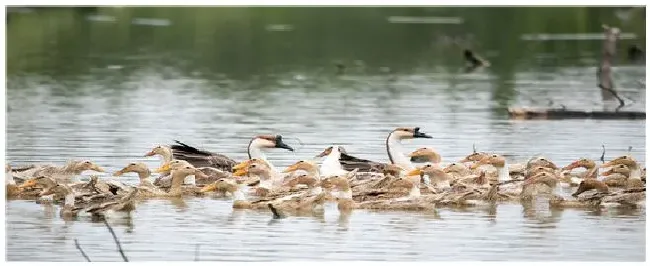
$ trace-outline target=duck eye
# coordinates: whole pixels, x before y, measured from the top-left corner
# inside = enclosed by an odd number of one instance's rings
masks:
[[[129,165],[131,166],[135,166],[135,163],[130,163]]]
[[[622,165],[619,165],[619,168],[624,168],[626,166]]]
[[[494,158],[496,158],[498,156],[495,154],[491,156]]]

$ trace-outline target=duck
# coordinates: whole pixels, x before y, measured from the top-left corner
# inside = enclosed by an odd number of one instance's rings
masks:
[[[490,180],[491,183],[500,183],[511,179],[508,169],[505,157],[501,155],[496,154],[492,154],[483,158],[470,167],[475,169],[482,165],[489,164],[496,168],[498,174],[495,181],[494,179]]]
[[[216,190],[225,191],[231,195],[233,200],[232,205],[233,209],[266,209],[269,203],[275,203],[272,198],[271,200],[266,199],[253,201],[249,201],[246,196],[246,185],[237,183],[236,180],[223,178],[215,182],[214,185],[215,186],[205,187],[204,190],[212,189]],[[258,166],[252,167],[257,168]]]
[[[172,145],[171,147],[174,158],[184,160],[190,163],[195,167],[210,167],[225,171],[232,171],[232,168],[238,163],[227,156],[207,151],[203,151],[175,140],[178,145]],[[295,150],[292,147],[284,143],[282,135],[260,135],[252,138],[249,143],[247,151],[248,151],[248,159],[261,159],[268,162],[272,170],[276,171],[274,167],[267,159],[266,156],[263,152],[263,150],[276,148],[288,150],[292,152]]]
[[[609,187],[602,181],[595,179],[589,178],[582,180],[576,192],[571,195],[576,198],[585,192],[592,190],[596,190],[596,193],[585,197],[589,199],[597,198],[601,202],[600,205],[606,207],[620,207],[635,208],[641,206],[645,206],[645,187],[639,188],[632,188],[615,192],[610,191]]]
[[[552,194],[554,189],[557,185],[558,181],[557,177],[554,174],[547,171],[540,171],[535,175],[525,180],[523,183],[520,195],[519,196],[522,201],[528,201],[533,199],[537,195],[542,194],[547,195]],[[543,169],[546,167],[539,167]]]
[[[427,163],[440,164],[442,160],[441,156],[438,152],[431,148],[427,147],[422,147],[420,148],[419,148],[407,155],[412,163]]]
[[[466,165],[470,163],[469,169],[474,175],[478,175],[484,172],[487,177],[491,179],[497,179],[499,173],[495,167],[489,164],[479,164],[480,161],[488,158],[491,154],[484,152],[474,152],[466,156],[458,162],[459,164]],[[508,172],[510,177],[514,179],[517,177],[525,175],[525,166],[520,163],[515,163],[511,164],[508,164],[506,168]]]
[[[645,187],[645,183],[642,179],[643,172],[636,160],[631,157],[633,156],[627,155],[623,155],[601,165],[600,168],[607,168],[615,166],[621,164],[626,165],[630,171],[628,179],[626,186],[631,187]]]
[[[401,177],[390,185],[392,189],[401,189],[410,191],[408,195],[401,197],[386,199],[366,201],[355,203],[350,203],[346,201],[349,205],[338,209],[346,210],[350,208],[359,209],[374,209],[389,210],[412,211],[434,211],[436,206],[432,201],[433,195],[424,196],[420,194],[419,181],[415,182],[411,179],[406,177]],[[340,201],[342,199],[336,199]]]
[[[75,203],[75,195],[72,189],[68,186],[64,184],[57,184],[49,190],[43,191],[42,196],[56,195],[64,197],[64,202],[62,207],[59,212],[60,217],[65,219],[66,218],[73,218],[77,217],[79,212],[84,209],[85,206],[77,206]]]
[[[442,190],[447,190],[451,188],[451,183],[454,179],[441,168],[435,164],[431,163],[427,163],[421,167],[415,169],[411,171],[405,175],[410,176],[422,177],[426,184],[430,184],[435,188]],[[419,179],[416,180],[418,181],[412,180],[413,183],[418,183]]]
[[[609,187],[627,187],[644,186],[639,184],[634,184],[640,182],[628,178],[631,172],[628,166],[624,164],[619,164],[610,168],[609,170],[602,173],[603,179],[602,181]]]
[[[138,175],[139,181],[138,185],[141,187],[146,187],[152,189],[157,188],[150,179],[151,175],[151,171],[145,163],[139,162],[133,162],[119,170],[113,173],[113,177],[119,177],[127,173],[135,173]],[[170,164],[171,160],[164,162]],[[165,172],[164,170],[160,172]]]
[[[452,162],[443,168],[443,172],[444,172],[448,174],[453,178],[451,179],[458,179],[469,176],[473,174],[469,167],[468,167],[463,163]]]
[[[161,166],[169,162],[173,159],[173,154],[172,150],[170,146],[162,145],[157,145],[144,155],[146,157],[150,157],[158,155],[161,159]],[[160,178],[167,177],[168,177],[170,173],[168,172],[164,172],[160,173]]]
[[[578,178],[574,178],[574,182],[578,183],[584,178],[598,178],[599,173],[598,168],[596,164],[593,160],[586,158],[581,158],[577,160],[572,162],[561,170],[571,172],[573,169],[582,168],[586,169],[586,171],[582,173],[578,174]]]
[[[182,160],[173,160],[165,164],[157,170],[164,171],[171,171],[171,186],[167,192],[157,187],[149,189],[147,186],[143,186],[139,187],[138,197],[180,197],[183,195],[195,195],[200,193],[200,189],[193,185],[183,186],[183,183],[186,177],[193,175],[199,178],[204,178],[204,174],[199,170],[187,162]]]
[[[106,216],[108,213],[117,211],[120,212],[126,212],[130,213],[131,211],[135,210],[136,206],[135,202],[136,196],[140,190],[136,187],[131,187],[130,192],[122,197],[118,199],[110,201],[106,201],[98,204],[95,204],[85,209],[85,211],[92,214],[94,216]]]
[[[42,176],[46,176],[54,178],[59,182],[68,183],[72,183],[76,181],[75,178],[79,175],[86,171],[105,172],[105,170],[96,164],[90,161],[71,160],[62,166],[49,165],[45,165],[31,169],[22,173],[21,178],[26,179]]]
[[[401,141],[405,139],[426,138],[432,138],[431,136],[421,131],[419,127],[398,127],[389,133],[389,134],[385,141],[386,148],[390,163],[398,166],[407,171],[413,170],[414,167],[410,160],[402,151],[403,150]],[[343,151],[339,160],[343,169],[347,171],[351,171],[355,169],[359,172],[381,172],[386,164],[358,158],[350,155]]]
[[[323,152],[316,156],[316,158],[325,157],[321,164],[318,174],[326,177],[330,176],[343,175],[349,171],[343,168],[341,158],[342,155],[345,154],[345,149],[340,146],[330,146],[323,151]],[[372,162],[364,162],[361,164],[367,168],[369,172],[376,170],[376,166],[380,164]],[[353,161],[357,163],[362,163],[359,161]],[[348,164],[347,166],[349,167],[349,161]]]
[[[275,187],[277,187],[278,179],[281,185],[282,179],[279,178],[277,174],[272,170],[271,166],[267,161],[259,159],[253,159],[242,162],[233,168],[236,169],[232,176],[239,178],[246,176],[252,176],[257,178],[260,180],[257,186],[254,191],[254,195],[259,196],[265,196],[272,192]]]

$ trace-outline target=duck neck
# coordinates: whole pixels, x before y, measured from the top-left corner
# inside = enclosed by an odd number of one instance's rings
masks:
[[[408,196],[410,198],[416,198],[421,196],[421,194],[420,190],[418,186],[414,184],[411,189]]]
[[[641,179],[641,169],[637,166],[639,165],[635,165],[632,167],[630,167],[630,171],[629,178],[634,179]]]
[[[75,199],[75,197],[73,193],[68,193],[65,195],[64,206],[69,207],[74,207]]]
[[[401,139],[395,135],[391,132],[386,140],[386,147],[390,162],[401,167],[405,170],[413,170],[413,166],[409,159],[406,157],[402,151]]]
[[[171,161],[173,157],[173,153],[171,150],[171,148],[166,148],[164,151],[159,154],[161,157],[162,161],[163,161],[161,165],[167,163],[171,162]]]
[[[170,196],[171,195],[180,195],[182,192],[182,185],[186,175],[180,174],[176,172],[172,171],[171,174],[172,178],[171,183],[171,187],[169,191]]]
[[[245,201],[247,200],[245,194],[242,189],[243,188],[239,187],[232,193],[234,202],[235,201]]]
[[[494,167],[497,169],[498,173],[498,181],[501,182],[508,180],[510,180],[509,172],[507,163],[500,167]]]
[[[81,174],[84,170],[81,170],[77,168],[77,166],[78,162],[73,162],[75,161],[67,163],[65,166],[64,165],[61,169],[62,174],[72,174],[77,175]]]
[[[16,183],[13,176],[11,172],[7,172],[5,173],[6,175],[5,179],[6,181],[6,185],[16,185]]]
[[[318,186],[312,186],[314,187],[310,187],[308,191],[308,195],[318,195],[322,193],[323,191],[322,187]]]
[[[320,168],[320,172],[323,173],[324,176],[328,176],[335,175],[341,172],[343,169],[341,165],[340,160],[341,154],[337,147],[333,148],[329,155],[323,161]]]
[[[139,172],[138,173],[139,178],[141,187],[142,186],[153,186],[153,184],[149,179],[149,178],[151,175],[151,173],[149,169],[146,169],[146,170]]]

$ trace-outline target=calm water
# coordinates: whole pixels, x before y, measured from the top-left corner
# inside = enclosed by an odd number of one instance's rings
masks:
[[[581,157],[598,158],[604,143],[609,158],[623,154],[632,145],[632,154],[645,164],[645,121],[510,121],[504,113],[504,107],[518,105],[545,105],[551,97],[554,103],[582,109],[607,108],[595,86],[595,69],[601,41],[595,40],[531,41],[520,38],[525,34],[552,33],[598,33],[601,21],[614,21],[637,38],[622,41],[615,75],[620,91],[635,102],[629,109],[645,110],[645,88],[638,85],[645,76],[645,64],[626,61],[623,47],[633,43],[645,48],[645,19],[634,12],[629,21],[623,21],[610,9],[565,8],[559,9],[464,9],[445,8],[341,9],[235,9],[103,8],[86,10],[52,9],[12,14],[7,24],[7,161],[16,164],[39,162],[63,163],[70,159],[91,159],[112,172],[138,160],[157,168],[159,160],[142,156],[154,146],[176,140],[245,160],[248,140],[258,134],[282,134],[296,152],[272,151],[268,157],[279,167],[310,158],[332,144],[344,145],[350,153],[373,160],[387,161],[383,139],[397,126],[418,126],[435,138],[405,143],[407,150],[425,146],[437,148],[447,163],[471,153],[473,143],[480,150],[504,154],[514,163],[540,153],[563,165]],[[645,261],[645,211],[606,211],[550,210],[542,205],[531,208],[515,205],[459,210],[441,209],[434,213],[414,213],[354,211],[350,217],[340,216],[334,206],[327,206],[324,217],[293,217],[271,223],[269,211],[233,211],[229,200],[187,197],[182,200],[150,200],[140,202],[131,216],[110,218],[130,260],[194,260],[248,260],[330,259],[335,260],[550,260]],[[58,217],[58,207],[26,201],[8,201],[6,206],[7,260],[58,261],[83,261],[73,242],[77,238],[92,260],[114,261],[121,260],[104,225],[85,218],[66,222]],[[494,66],[476,73],[462,74],[460,50],[446,41],[455,37],[470,41]],[[462,18],[460,24],[391,24],[390,16],[429,16]],[[335,61],[348,65],[344,75],[336,75]],[[485,29],[484,21],[490,19],[499,27]],[[527,19],[525,23],[504,23],[504,19]],[[123,182],[136,183],[136,175],[127,175]],[[390,67],[392,74],[385,74],[381,67]]]

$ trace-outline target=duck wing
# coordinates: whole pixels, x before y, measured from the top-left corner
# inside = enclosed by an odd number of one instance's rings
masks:
[[[386,164],[359,158],[345,153],[341,153],[341,156],[339,160],[343,169],[347,171],[351,171],[358,167],[359,172],[382,172]]]
[[[173,140],[179,145],[171,145],[172,152],[174,159],[184,160],[190,163],[195,167],[212,167],[224,171],[231,171],[232,167],[236,165],[236,161],[224,155],[202,150],[196,148],[183,143],[177,140]]]

